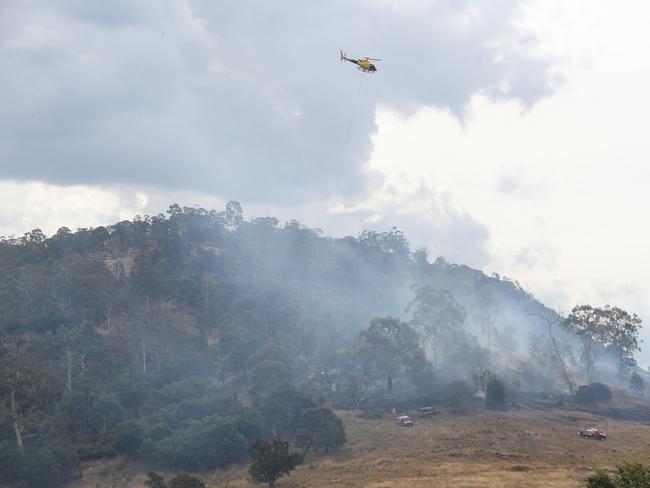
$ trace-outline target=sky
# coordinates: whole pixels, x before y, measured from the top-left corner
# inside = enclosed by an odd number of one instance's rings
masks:
[[[230,199],[241,201],[247,215],[295,219],[335,236],[400,227],[415,247],[426,247],[430,254],[513,278],[546,304],[567,312],[576,304],[616,304],[650,321],[650,232],[646,220],[650,154],[646,120],[650,107],[650,36],[645,25],[650,6],[639,0],[612,2],[541,0],[353,0],[268,2],[245,0],[158,0],[98,2],[83,0],[0,1],[0,235],[18,235],[37,227],[49,234],[64,226],[74,229],[107,224],[139,214],[163,213],[172,202],[220,209]],[[351,57],[379,57],[377,74],[365,75],[338,58],[341,48]],[[650,324],[642,334],[649,348],[638,356],[642,365],[650,365]]]

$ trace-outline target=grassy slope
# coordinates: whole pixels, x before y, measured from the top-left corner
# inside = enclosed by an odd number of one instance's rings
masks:
[[[650,462],[650,425],[600,418],[588,413],[562,409],[542,410],[523,409],[509,412],[479,412],[464,416],[442,414],[432,419],[416,420],[416,427],[409,429],[398,427],[389,416],[380,420],[363,420],[348,412],[339,412],[345,422],[349,441],[345,448],[330,457],[309,456],[304,465],[275,485],[280,488],[315,487],[363,487],[367,488],[467,487],[487,486],[502,487],[579,487],[580,481],[595,467],[611,467],[622,461]],[[114,461],[110,463],[96,463],[86,467],[84,481],[75,485],[89,487],[141,487],[144,477],[142,470],[128,462]],[[239,467],[225,471],[200,474],[210,486],[236,488],[255,486],[246,481],[246,467]],[[577,429],[598,425],[610,434],[607,442],[584,440],[577,437]]]

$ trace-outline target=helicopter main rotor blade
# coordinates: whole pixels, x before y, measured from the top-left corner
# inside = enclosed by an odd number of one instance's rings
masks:
[[[366,57],[365,59],[371,61],[381,61],[381,59],[375,58],[370,58]]]

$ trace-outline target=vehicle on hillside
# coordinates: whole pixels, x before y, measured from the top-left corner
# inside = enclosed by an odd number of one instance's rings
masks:
[[[605,441],[607,438],[607,434],[603,431],[599,429],[595,428],[589,428],[591,429],[583,430],[579,431],[578,434],[580,437],[585,438]]]
[[[396,422],[399,425],[403,427],[413,427],[414,423],[410,417],[406,415],[402,415],[402,416],[397,417]]]
[[[418,417],[429,417],[440,413],[440,410],[433,408],[435,407],[423,407],[418,409],[417,414]]]

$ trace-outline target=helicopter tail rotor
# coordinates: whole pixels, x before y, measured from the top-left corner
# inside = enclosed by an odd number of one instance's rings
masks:
[[[344,54],[342,50],[340,52],[340,61],[343,61],[347,59],[346,55]]]

